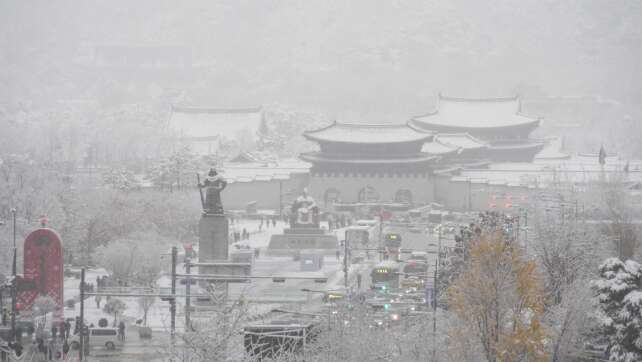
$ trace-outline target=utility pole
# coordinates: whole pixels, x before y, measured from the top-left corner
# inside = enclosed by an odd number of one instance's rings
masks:
[[[439,266],[440,264],[441,253],[442,237],[442,227],[439,228],[438,237],[438,251],[437,260]]]
[[[171,263],[172,261],[171,270],[171,292],[172,296],[170,300],[170,304],[171,322],[170,326],[171,340],[173,346],[175,339],[176,317],[176,283],[177,275],[176,277],[177,255],[177,247],[172,247]]]
[[[279,217],[281,220],[283,216],[282,213],[283,208],[282,205],[282,184],[282,180],[279,180]]]
[[[344,280],[344,285],[347,292],[348,284],[348,250],[349,252],[348,245],[348,230],[345,231],[344,248],[344,260],[343,264]]]
[[[384,214],[380,213],[379,218],[380,218],[379,227],[379,243],[378,247],[381,251],[383,248],[383,215]],[[383,254],[381,253],[379,253],[379,261],[380,263],[383,259]]]
[[[11,306],[11,341],[16,343],[16,317],[17,309],[16,311],[17,287],[17,280],[16,276],[17,272],[17,258],[16,235],[16,209],[12,207],[11,211],[12,215],[13,235],[13,252],[12,275],[11,300],[12,305]]]
[[[80,340],[79,357],[79,361],[82,361],[83,359],[85,337],[84,332],[84,301],[85,297],[84,293],[85,277],[85,268],[82,268],[81,271],[80,294],[80,333]]]
[[[190,289],[193,279],[188,277],[186,280],[186,285],[185,308],[185,332],[190,328],[190,311],[191,305],[190,307],[191,302],[190,297]],[[185,263],[185,272],[189,277],[191,270],[191,260],[186,258]]]
[[[436,360],[436,325],[437,319],[436,315],[437,311],[437,295],[438,291],[437,280],[437,264],[439,262],[435,259],[435,269],[433,279],[433,329],[433,343],[432,360]]]
[[[524,226],[525,227],[524,232],[525,236],[524,247],[524,251],[525,255],[527,255],[528,237],[528,211],[529,210],[525,209]]]

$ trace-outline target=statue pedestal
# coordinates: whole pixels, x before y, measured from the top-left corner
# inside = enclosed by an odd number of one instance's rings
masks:
[[[228,219],[223,215],[203,214],[199,222],[199,262],[204,262],[227,261],[228,257]],[[197,299],[194,304],[198,306],[219,304],[227,298],[227,283],[218,281],[214,282],[199,281],[199,285],[204,288],[208,288],[208,284],[215,289],[214,296],[214,300],[205,300],[201,301]],[[198,274],[208,274],[216,272],[210,267],[198,266]]]
[[[228,221],[224,215],[217,215],[203,214],[199,222],[199,261],[201,262],[217,260],[228,260]]]
[[[333,254],[338,247],[338,241],[334,233],[329,233],[321,229],[310,227],[284,229],[284,234],[275,234],[271,236],[270,242],[267,250],[269,255],[292,255],[298,253],[302,250],[317,250],[322,253],[327,254]]]

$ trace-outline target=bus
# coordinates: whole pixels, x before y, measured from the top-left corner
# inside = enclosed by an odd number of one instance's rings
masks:
[[[392,249],[397,249],[401,247],[402,239],[401,235],[398,233],[385,233],[384,236],[385,247]]]
[[[400,276],[399,263],[392,261],[382,261],[373,268],[371,272],[371,289],[382,290],[386,290],[395,289],[399,288],[399,282]]]
[[[376,220],[357,220],[355,224],[351,225],[346,228],[346,237],[350,245],[357,246],[374,246],[379,240],[379,222]]]

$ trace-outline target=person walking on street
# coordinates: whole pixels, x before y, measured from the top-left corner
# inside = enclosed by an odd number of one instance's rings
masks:
[[[358,290],[361,290],[362,276],[360,273],[358,274],[357,275],[357,286]]]
[[[71,329],[71,324],[68,320],[64,322],[64,327],[65,337],[64,335],[65,340],[69,338]]]
[[[96,305],[97,309],[100,309],[100,305],[102,300],[102,297],[100,295],[96,295],[95,298]]]
[[[118,334],[121,341],[125,341],[125,325],[123,321],[121,320],[118,326]]]

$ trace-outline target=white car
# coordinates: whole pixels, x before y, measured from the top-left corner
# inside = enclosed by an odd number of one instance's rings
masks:
[[[114,328],[89,328],[89,347],[93,347],[102,346],[109,350],[113,350],[117,347],[122,347],[123,343],[118,337],[118,329]],[[80,348],[80,334],[77,334],[71,337],[70,345],[72,349],[76,350]]]

